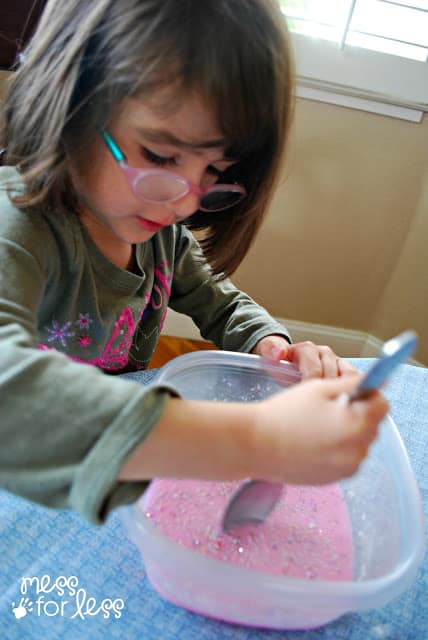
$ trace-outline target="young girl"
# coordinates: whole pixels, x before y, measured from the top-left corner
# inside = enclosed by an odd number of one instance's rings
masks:
[[[51,0],[10,84],[3,111],[3,141],[8,166],[0,170],[0,377],[1,413],[0,486],[50,506],[75,508],[93,522],[102,522],[113,507],[135,500],[154,476],[231,480],[249,476],[295,483],[325,483],[353,473],[364,456],[388,407],[381,396],[348,407],[335,399],[357,383],[351,367],[329,349],[307,342],[291,346],[287,331],[250,298],[235,288],[227,278],[244,258],[264,217],[278,176],[291,113],[292,69],[285,23],[274,0],[74,0]],[[205,337],[223,348],[297,362],[304,378],[337,378],[304,382],[290,390],[255,404],[194,402],[178,398],[174,390],[156,384],[149,388],[111,375],[148,366],[169,307],[191,316]],[[199,230],[202,240],[199,246],[190,230]]]

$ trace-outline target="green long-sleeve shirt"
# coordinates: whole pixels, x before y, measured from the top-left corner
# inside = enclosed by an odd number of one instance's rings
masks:
[[[98,249],[75,214],[59,211],[27,212],[12,206],[5,185],[20,181],[16,169],[4,167],[0,171],[0,487],[52,507],[76,509],[92,522],[102,522],[113,507],[134,501],[146,487],[146,482],[117,482],[117,475],[132,450],[141,443],[160,417],[166,400],[173,390],[155,384],[146,388],[134,382],[105,374],[146,367],[150,361],[169,306],[192,317],[204,337],[223,349],[248,352],[264,336],[275,332],[287,336],[285,329],[249,297],[235,288],[230,281],[215,282],[208,265],[200,261],[200,247],[185,226],[175,225],[163,229],[150,240],[135,247],[135,270],[131,273],[112,264]]]

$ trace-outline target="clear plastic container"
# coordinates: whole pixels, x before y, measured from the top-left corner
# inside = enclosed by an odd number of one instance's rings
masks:
[[[422,507],[416,480],[400,435],[389,415],[381,426],[379,435],[356,475],[340,483],[351,522],[354,563],[352,580],[339,582],[272,576],[253,570],[225,563],[184,547],[160,534],[139,503],[123,509],[122,514],[130,537],[141,553],[149,580],[162,597],[177,605],[208,616],[239,624],[280,629],[307,629],[323,625],[347,612],[379,607],[396,597],[412,583],[423,555],[424,543]],[[224,401],[256,401],[299,381],[299,375],[292,364],[270,365],[257,356],[225,352],[204,351],[181,356],[170,362],[161,372],[156,381],[173,384],[184,398]]]

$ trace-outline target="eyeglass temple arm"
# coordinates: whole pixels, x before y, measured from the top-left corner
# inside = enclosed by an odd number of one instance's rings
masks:
[[[107,131],[103,131],[101,134],[109,150],[116,161],[121,162],[126,161],[125,156],[119,148],[116,143],[111,136]]]

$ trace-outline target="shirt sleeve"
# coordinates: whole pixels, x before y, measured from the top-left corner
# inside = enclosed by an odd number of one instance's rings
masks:
[[[235,287],[229,278],[219,282],[215,279],[209,266],[202,257],[199,244],[185,227],[181,227],[181,236],[178,242],[175,264],[174,276],[170,306],[176,311],[190,316],[198,327],[203,337],[215,343],[219,348],[232,351],[249,352],[261,338],[273,334],[281,335],[291,344],[291,338],[286,328],[275,320],[267,311],[249,296]]]
[[[147,482],[119,482],[117,478],[119,471],[135,447],[141,443],[157,422],[169,397],[177,393],[167,386],[144,387],[135,382],[106,375],[92,366],[73,362],[65,355],[52,350],[43,351],[37,348],[37,310],[45,290],[47,278],[44,255],[49,255],[49,236],[38,223],[20,224],[18,233],[6,228],[7,212],[3,212],[0,228],[0,442],[0,487],[50,507],[75,509],[94,524],[103,522],[111,509],[120,504],[132,502],[145,490]]]

